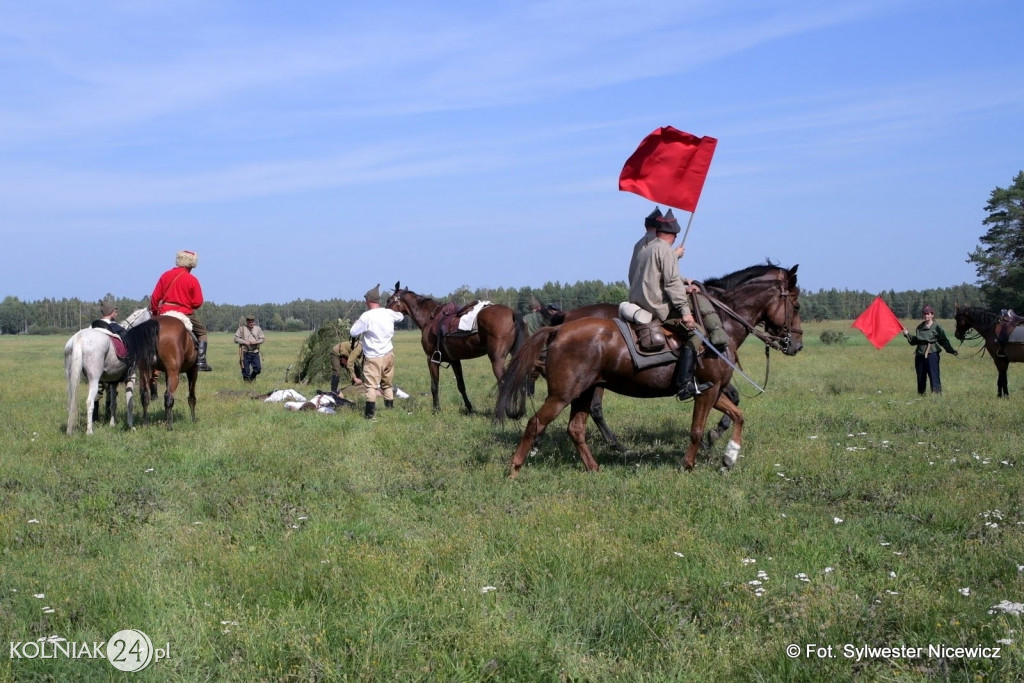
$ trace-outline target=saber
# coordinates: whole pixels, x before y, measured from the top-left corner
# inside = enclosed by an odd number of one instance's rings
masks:
[[[736,372],[737,372],[762,394],[766,391],[761,387],[744,372],[725,355],[716,348],[697,328],[690,329],[705,345],[713,351]]]

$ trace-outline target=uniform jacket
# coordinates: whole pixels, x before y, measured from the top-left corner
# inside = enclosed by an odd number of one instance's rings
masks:
[[[259,326],[254,324],[251,329],[246,325],[240,326],[236,332],[233,339],[234,343],[238,344],[247,352],[255,352],[259,350],[259,346],[265,342],[264,332]]]
[[[660,239],[655,239],[646,243],[637,253],[636,268],[630,283],[629,300],[650,312],[662,322],[672,317],[690,315],[691,311],[686,290],[686,283],[679,273],[678,262],[673,247]]]

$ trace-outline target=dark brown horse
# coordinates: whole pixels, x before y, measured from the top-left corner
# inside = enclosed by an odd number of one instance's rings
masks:
[[[590,317],[614,320],[618,315],[618,306],[610,303],[597,303],[576,308],[566,312],[559,312],[550,316],[549,321],[550,325],[558,325],[580,319]],[[619,450],[623,448],[615,434],[606,423],[603,413],[603,387],[598,387],[595,391],[590,411],[590,415],[605,441],[612,447]],[[705,434],[702,444],[702,448],[710,448],[719,437],[728,430],[731,425],[731,419],[728,414],[724,414],[716,427]],[[740,401],[739,392],[730,384],[726,384],[723,390],[734,404],[738,405]]]
[[[499,386],[496,417],[517,419],[525,415],[525,400],[529,378],[543,350],[547,349],[545,364],[548,392],[545,402],[528,423],[511,464],[510,478],[517,476],[536,439],[567,405],[571,405],[568,432],[588,470],[595,471],[600,468],[586,443],[586,424],[596,388],[605,388],[627,396],[646,398],[671,396],[674,362],[637,371],[619,329],[613,321],[597,318],[584,318],[555,327],[541,328],[514,356]],[[758,334],[788,355],[794,355],[802,348],[796,266],[788,270],[772,265],[757,265],[718,279],[721,291],[714,291],[715,296],[737,315],[723,316],[723,323],[730,339],[729,357],[735,362],[737,349],[758,324],[764,325],[765,333]],[[695,398],[690,431],[690,442],[682,465],[689,470],[693,468],[709,414],[713,408],[728,414],[734,423],[734,432],[725,451],[724,466],[731,467],[736,463],[742,441],[743,414],[724,391],[732,376],[733,368],[716,356],[705,356],[697,374],[701,381],[712,382],[712,387]]]
[[[505,358],[520,347],[524,334],[520,314],[507,306],[495,304],[484,307],[477,315],[475,330],[470,332],[446,332],[439,335],[438,324],[447,324],[448,315],[444,304],[401,287],[400,281],[395,283],[395,291],[387,300],[386,307],[409,316],[422,331],[421,344],[426,355],[431,381],[431,391],[434,411],[440,410],[438,394],[440,363],[450,363],[467,413],[473,413],[473,408],[466,391],[461,361],[488,355],[495,378],[500,382],[505,370]]]
[[[973,329],[984,342],[984,347],[992,358],[997,369],[997,397],[1009,397],[1007,375],[1008,367],[1010,362],[1024,362],[1024,344],[1014,343],[1003,344],[998,340],[1008,338],[1015,325],[1004,320],[1000,315],[979,307],[957,307],[955,315],[956,327],[954,336],[962,342],[967,338],[968,332]]]
[[[192,335],[179,318],[167,315],[160,315],[130,330],[125,339],[130,353],[137,353],[139,378],[141,392],[143,420],[147,420],[147,411],[150,400],[150,387],[154,382],[154,370],[163,371],[166,378],[166,387],[164,395],[165,418],[168,429],[172,428],[172,411],[179,382],[179,374],[184,372],[188,379],[188,400],[192,421],[196,421],[195,408],[196,404],[195,387],[199,369],[197,365],[198,351]]]

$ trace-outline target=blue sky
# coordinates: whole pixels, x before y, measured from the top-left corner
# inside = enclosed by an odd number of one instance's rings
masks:
[[[0,298],[143,296],[182,248],[199,252],[198,276],[209,301],[238,304],[360,296],[372,284],[402,282],[416,291],[443,295],[460,287],[539,286],[548,281],[624,280],[630,252],[653,203],[616,188],[621,166],[646,134],[665,124],[720,140],[689,237],[682,272],[691,277],[711,277],[770,259],[788,267],[799,262],[803,289],[922,289],[976,281],[966,255],[979,243],[987,198],[1024,168],[1024,55],[1019,48],[1024,5],[1017,0],[683,1],[582,0],[462,2],[238,2],[131,0],[81,3],[44,1],[0,4],[0,229],[7,253],[0,277]]]

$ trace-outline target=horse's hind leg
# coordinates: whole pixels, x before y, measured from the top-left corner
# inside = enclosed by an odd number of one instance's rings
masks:
[[[179,373],[176,368],[175,370],[167,370],[166,374],[167,380],[167,385],[164,396],[165,418],[168,430],[172,429],[173,425],[173,408],[175,400],[174,396],[179,383]]]
[[[473,414],[474,410],[467,393],[461,363],[459,360],[451,360],[451,367],[454,373],[458,389],[464,401],[466,413],[469,414]]]
[[[998,374],[997,385],[997,393],[998,397],[1009,397],[1008,384],[1008,361],[1003,360],[1003,361],[997,363]]]
[[[89,378],[89,392],[87,398],[87,428],[86,433],[90,435],[93,434],[94,411],[96,410],[97,397],[99,390],[99,382],[98,378]]]
[[[198,374],[198,366],[194,366],[187,371],[188,387],[189,394],[187,399],[190,409],[192,422],[196,422],[196,406],[197,400],[195,390]]]
[[[599,470],[600,468],[586,442],[586,423],[589,412],[594,399],[594,388],[592,387],[572,401],[570,417],[567,431],[577,448],[579,455],[588,471],[594,472]]]
[[[596,388],[593,394],[593,398],[589,410],[591,416],[606,442],[613,448],[619,450],[624,450],[615,434],[611,431],[606,422],[603,415],[603,388]]]
[[[543,405],[528,422],[519,445],[512,459],[509,477],[513,479],[517,477],[531,450],[535,441],[544,431],[549,423],[560,414],[567,404],[567,402],[553,395],[549,394]]]
[[[106,414],[106,418],[110,426],[115,426],[116,422],[117,399],[118,387],[117,383],[109,383],[107,387]]]

